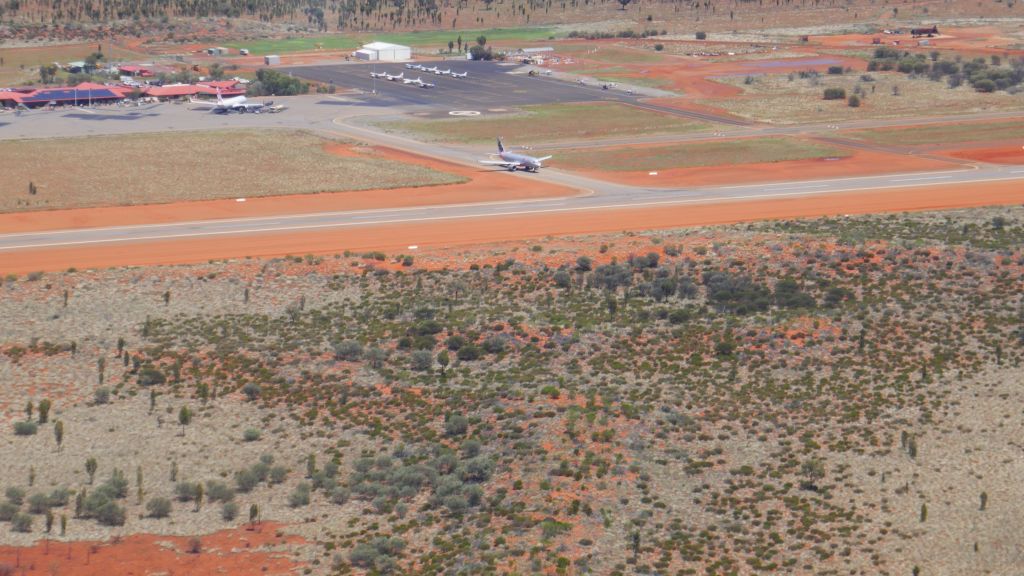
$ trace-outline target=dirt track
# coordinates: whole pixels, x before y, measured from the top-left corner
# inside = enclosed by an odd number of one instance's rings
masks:
[[[94,246],[57,250],[36,250],[5,254],[3,273],[25,273],[38,270],[62,270],[70,267],[83,268],[199,262],[210,259],[340,253],[346,250],[378,250],[409,253],[409,245],[418,245],[420,251],[448,251],[454,246],[529,239],[549,236],[720,224],[769,219],[781,219],[830,215],[932,210],[1021,203],[1024,199],[1019,182],[995,182],[977,186],[928,186],[891,190],[823,195],[771,200],[619,210],[599,210],[569,214],[534,215],[527,217],[505,217],[355,228],[310,233],[274,234],[257,237],[224,237],[168,242],[139,243],[128,246]]]

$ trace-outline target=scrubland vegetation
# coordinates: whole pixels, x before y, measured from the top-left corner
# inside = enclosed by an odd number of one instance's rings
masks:
[[[205,530],[261,519],[310,520],[317,526],[316,573],[515,573],[597,574],[910,573],[911,566],[937,567],[940,559],[918,552],[936,534],[963,535],[958,548],[951,546],[942,562],[984,562],[996,572],[1013,564],[997,547],[999,527],[986,527],[985,518],[1019,512],[1020,487],[997,482],[1006,462],[975,470],[969,490],[944,467],[954,466],[972,432],[971,458],[1000,453],[1016,440],[1020,414],[1007,416],[997,428],[983,421],[953,425],[971,406],[1020,403],[1020,391],[1000,384],[1018,373],[1024,355],[1024,212],[1020,208],[782,222],[699,230],[590,238],[453,262],[419,256],[405,267],[402,255],[288,258],[163,269],[143,281],[135,271],[38,275],[34,280],[7,279],[0,308],[11,327],[0,346],[0,373],[18,392],[16,421],[35,421],[36,435],[17,438],[12,427],[2,451],[5,460],[24,446],[50,446],[45,462],[88,471],[89,446],[71,447],[76,428],[123,417],[154,442],[203,442],[203,453],[186,475],[165,463],[154,470],[105,455],[89,474],[31,477],[0,470],[0,486],[8,489],[1,519],[12,528],[40,537],[53,516],[72,518],[72,527],[123,523],[156,531],[171,519],[205,513]],[[76,367],[45,424],[36,410],[24,410],[34,365]],[[68,439],[59,454],[54,419],[68,422]],[[75,318],[69,334],[55,328],[54,315]],[[118,285],[116,312],[99,300]]]

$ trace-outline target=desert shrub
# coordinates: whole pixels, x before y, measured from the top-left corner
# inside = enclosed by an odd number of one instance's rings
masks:
[[[490,354],[497,354],[504,351],[506,344],[505,340],[501,336],[493,335],[485,339],[482,344],[483,350]]]
[[[344,505],[348,500],[350,496],[350,492],[347,488],[343,487],[335,487],[330,496],[331,501],[335,504],[340,505]]]
[[[2,502],[0,505],[0,521],[10,521],[19,511],[19,506],[14,504],[10,502]]]
[[[770,293],[767,288],[754,282],[748,276],[736,275],[723,271],[705,273],[704,282],[707,288],[709,300],[723,310],[739,314],[744,314],[767,309],[770,301]]]
[[[334,346],[334,351],[335,359],[347,361],[358,361],[363,356],[363,348],[361,344],[353,340],[347,340],[336,343]]]
[[[16,532],[27,533],[31,531],[32,525],[32,518],[30,515],[22,513],[16,513],[11,520],[12,530]]]
[[[827,73],[831,75],[842,75],[844,72],[844,68],[841,66],[828,66]]]
[[[565,270],[558,270],[553,276],[552,278],[555,284],[559,288],[569,288],[571,285],[571,277],[569,273]]]
[[[857,95],[851,95],[848,99],[848,106],[855,108],[861,106],[861,98]]]
[[[493,464],[488,458],[480,456],[465,461],[461,469],[460,475],[463,481],[476,483],[485,481],[489,479],[493,472]]]
[[[92,515],[99,523],[108,526],[120,526],[125,523],[126,515],[124,508],[120,507],[114,501],[107,500],[98,506]]]
[[[261,392],[261,388],[257,383],[249,382],[243,386],[242,391],[245,395],[249,401],[254,401],[259,398]]]
[[[175,487],[175,494],[177,499],[182,502],[188,502],[193,501],[197,498],[200,488],[199,483],[186,482],[178,482]]]
[[[138,375],[138,383],[142,386],[152,386],[164,384],[166,381],[166,377],[162,371],[152,366],[144,366],[140,371]]]
[[[481,349],[474,344],[467,344],[458,349],[456,356],[461,361],[473,361],[477,360],[481,357],[482,353]]]
[[[289,496],[289,506],[295,508],[308,505],[310,502],[311,485],[305,482],[300,482],[295,488]]]
[[[280,465],[271,467],[268,474],[268,480],[270,484],[275,485],[283,483],[287,476],[288,471],[286,467]]]
[[[445,342],[446,347],[450,350],[457,351],[464,346],[467,342],[465,337],[456,334],[448,337]]]
[[[592,270],[593,266],[592,261],[589,257],[585,256],[579,256],[576,261],[576,270],[582,272],[588,272]]]
[[[664,45],[660,43],[658,43],[654,45],[655,52],[656,51],[661,51],[664,49]]]
[[[235,497],[235,490],[224,482],[215,480],[211,480],[206,482],[206,497],[211,502],[231,502]]]
[[[34,421],[19,421],[14,424],[14,431],[17,436],[24,436],[35,435],[38,430],[38,424]]]
[[[253,442],[259,440],[261,436],[260,430],[253,428],[249,428],[244,431],[243,436],[243,440],[247,442]]]
[[[463,435],[467,432],[469,423],[467,418],[460,414],[449,414],[445,422],[444,427],[445,435],[450,437]]]
[[[846,92],[844,88],[826,88],[824,91],[824,96],[823,96],[825,100],[838,100],[846,98]]]
[[[115,467],[111,473],[110,477],[98,490],[104,490],[108,492],[113,499],[122,499],[126,497],[128,492],[128,481],[123,472]]]
[[[707,33],[702,31],[698,31],[697,33],[696,31],[695,38],[698,40],[703,40],[707,39]]]
[[[236,487],[239,492],[246,493],[251,492],[261,481],[257,473],[250,469],[245,469],[235,473],[234,479],[236,484]]]
[[[428,371],[432,367],[434,359],[432,353],[428,350],[414,350],[410,356],[410,366],[412,370],[419,371]]]
[[[221,511],[221,516],[223,520],[228,521],[232,521],[236,519],[238,515],[239,509],[238,504],[232,501],[228,501],[223,504]]]
[[[628,287],[632,282],[632,271],[629,267],[617,264],[610,264],[597,267],[593,272],[590,281],[593,286],[611,291],[615,290],[619,287]]]
[[[775,291],[775,301],[778,306],[785,308],[805,308],[814,307],[815,301],[813,297],[803,292],[797,282],[791,278],[786,278],[781,280],[776,284]]]
[[[38,493],[28,497],[28,508],[30,513],[35,514],[45,514],[52,506],[49,496]]]
[[[16,506],[20,506],[23,502],[26,494],[25,490],[19,487],[12,487],[6,488],[5,495],[8,501]]]
[[[479,455],[483,446],[477,439],[469,439],[462,443],[461,449],[463,458],[473,458]]]
[[[172,507],[172,503],[169,499],[162,497],[153,497],[146,504],[147,515],[153,518],[164,518],[170,515]]]
[[[405,546],[405,542],[398,537],[378,537],[370,542],[357,544],[349,554],[349,561],[355,566],[362,568],[372,568],[379,572],[388,572],[394,569],[394,559],[400,555]]]
[[[98,405],[106,404],[109,402],[111,393],[109,389],[104,387],[102,387],[95,390],[94,395],[94,403]]]

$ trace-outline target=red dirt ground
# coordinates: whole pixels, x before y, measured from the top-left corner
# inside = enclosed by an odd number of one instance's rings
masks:
[[[233,199],[175,203],[159,205],[127,206],[0,214],[0,231],[7,233],[73,228],[162,223],[206,219],[237,218],[308,213],[326,211],[355,210],[466,203],[559,197],[576,194],[575,190],[537,181],[524,186],[523,179],[510,177],[505,171],[483,170],[440,161],[384,147],[339,145],[328,148],[339,155],[381,158],[419,165],[469,178],[469,182],[451,185],[255,198],[249,198],[243,203]]]
[[[172,575],[211,576],[253,574],[280,575],[293,574],[303,565],[293,561],[285,550],[291,545],[303,542],[300,537],[276,537],[277,526],[266,522],[255,530],[237,529],[223,531],[200,537],[202,551],[196,555],[186,552],[191,538],[142,534],[127,536],[117,543],[109,542],[41,542],[31,547],[0,547],[0,567],[7,566],[15,568],[11,573],[20,576],[48,576],[56,574],[63,576],[124,576],[158,574]]]
[[[713,166],[660,170],[653,176],[646,172],[580,171],[597,179],[637,186],[703,186],[786,181],[795,179],[804,180],[946,169],[950,168],[950,164],[936,160],[906,155],[899,155],[860,150],[850,150],[850,156],[833,160],[815,159],[745,164],[730,166]]]
[[[944,154],[959,158],[995,164],[1011,164],[1015,165],[1024,164],[1024,147],[1016,145],[1008,146],[988,148],[979,148],[975,149],[969,148],[943,152]]]
[[[900,35],[872,34],[855,34],[824,36],[811,36],[810,41],[815,44],[832,48],[873,47],[873,39],[878,37],[883,44],[892,46],[893,41],[900,41],[900,49],[916,49],[920,41],[928,40],[928,45],[920,48],[927,50],[952,50],[974,54],[996,54],[1017,55],[1024,54],[1024,51],[1007,48],[1019,41],[1002,35],[1002,31],[995,27],[950,28],[940,27],[941,34],[933,38],[911,38],[908,32]]]
[[[455,222],[436,222],[349,228],[327,231],[273,234],[262,236],[228,237],[121,245],[88,246],[56,250],[37,250],[5,254],[2,273],[25,273],[38,270],[62,270],[71,267],[83,268],[184,263],[250,256],[270,257],[288,255],[340,253],[345,250],[378,250],[408,253],[408,245],[419,245],[420,251],[447,254],[452,247],[562,235],[642,230],[843,214],[857,214],[948,209],[1024,203],[1024,193],[1019,182],[990,182],[976,185],[927,186],[889,190],[797,197],[778,199],[653,207],[459,220]]]

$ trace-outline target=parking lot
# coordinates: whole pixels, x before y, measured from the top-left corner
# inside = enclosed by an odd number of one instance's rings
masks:
[[[468,78],[457,78],[406,68],[404,63],[382,63],[323,65],[283,68],[279,70],[309,80],[334,84],[340,88],[358,90],[365,94],[360,97],[368,104],[380,106],[424,106],[449,110],[474,110],[562,102],[577,102],[603,100],[633,102],[634,98],[620,91],[603,90],[598,86],[585,86],[566,82],[543,76],[530,77],[517,65],[459,60],[416,62],[429,68],[435,66],[458,73],[468,72]],[[396,74],[405,73],[405,78],[420,79],[437,85],[433,88],[425,89],[412,84],[370,78],[370,72]]]

